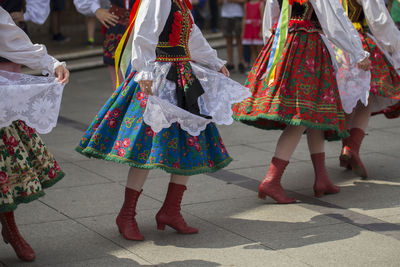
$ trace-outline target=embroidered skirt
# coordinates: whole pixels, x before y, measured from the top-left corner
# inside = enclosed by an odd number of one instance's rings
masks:
[[[377,98],[378,105],[373,107],[374,114],[385,114],[389,118],[396,118],[400,116],[400,106],[398,102],[400,101],[400,76],[393,66],[389,59],[391,57],[384,53],[382,49],[377,45],[376,41],[367,34],[363,34],[359,33],[365,50],[371,54],[370,58],[372,63],[371,76],[371,86],[370,93]]]
[[[343,111],[332,64],[330,54],[323,40],[318,32],[309,32],[301,30],[289,32],[282,56],[277,66],[275,79],[270,85],[263,76],[266,71],[272,46],[273,35],[264,47],[252,69],[245,84],[252,92],[252,96],[233,107],[233,119],[263,129],[283,129],[288,125],[299,125],[333,132],[335,133],[325,137],[329,140],[346,137],[348,134],[345,129],[345,116]]]
[[[111,97],[99,112],[81,140],[76,150],[86,156],[127,164],[133,167],[145,169],[159,168],[171,173],[186,175],[191,175],[208,172],[214,172],[228,165],[232,160],[229,156],[214,123],[208,123],[204,130],[197,136],[193,136],[182,129],[179,123],[173,123],[167,128],[162,128],[158,133],[154,132],[150,126],[145,123],[143,117],[148,101],[148,96],[141,91],[139,84],[134,81],[136,73],[133,71]],[[189,90],[185,87],[189,82],[188,75],[182,75],[177,90],[184,91]]]
[[[0,128],[0,189],[0,212],[8,212],[16,209],[18,204],[31,202],[44,195],[43,189],[47,188],[53,185],[64,177],[64,173],[35,130],[29,127],[23,121],[16,121],[9,126]]]

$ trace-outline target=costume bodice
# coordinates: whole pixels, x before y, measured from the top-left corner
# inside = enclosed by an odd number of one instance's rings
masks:
[[[348,16],[353,23],[356,22],[362,23],[364,19],[363,7],[359,4],[358,4],[357,0],[346,0],[348,1],[343,1],[344,8],[347,10],[348,14]],[[345,6],[347,3],[347,7]]]
[[[296,2],[294,2],[292,8],[292,10],[291,19],[296,20],[303,20],[315,22],[318,22],[318,19],[311,4],[312,3],[307,2],[300,4]],[[279,4],[282,9],[282,4],[283,0],[279,0]]]
[[[25,0],[0,0],[0,4],[3,9],[10,13],[13,12],[20,12],[25,10]]]
[[[156,60],[169,62],[176,61],[190,61],[189,44],[189,39],[193,23],[190,11],[186,4],[184,0],[171,0],[171,10],[166,23],[162,32],[159,39],[156,49]]]

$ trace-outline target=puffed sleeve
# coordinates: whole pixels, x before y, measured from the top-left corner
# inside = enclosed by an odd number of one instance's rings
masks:
[[[79,12],[84,15],[89,16],[93,16],[97,10],[101,7],[100,2],[100,0],[73,0],[74,4],[78,12]]]
[[[4,57],[13,62],[25,65],[33,69],[42,70],[44,74],[48,74],[53,75],[55,68],[61,65],[65,65],[65,63],[61,63],[54,58],[47,54],[47,51],[44,45],[33,44],[23,30],[16,26],[10,16],[4,9],[0,8],[0,56]]]
[[[280,10],[279,3],[275,0],[266,0],[265,8],[264,12],[263,21],[263,32],[264,44],[269,39],[272,34],[271,30],[274,25],[279,21],[280,14]]]
[[[363,46],[358,33],[352,24],[339,0],[309,0],[315,11],[324,33],[330,41],[343,50],[349,53],[356,62],[360,62],[369,56],[369,53],[363,50]]]
[[[26,21],[30,21],[37,24],[44,24],[44,23],[47,19],[50,13],[50,0],[26,0],[26,11],[24,14],[24,20]]]
[[[149,0],[142,0],[134,26],[132,42],[132,59],[131,57],[132,69],[139,71],[135,77],[135,81],[138,82],[142,80],[154,80],[153,73],[155,64],[156,54],[156,48],[160,35],[163,30],[171,10],[171,1]]]
[[[383,0],[363,0],[358,2],[362,4],[365,16],[368,23],[369,28],[374,36],[385,50],[391,54],[395,62],[397,68],[400,68],[400,32],[395,25],[387,9]]]
[[[199,28],[193,23],[192,31],[189,40],[189,49],[192,60],[199,63],[207,66],[214,70],[219,71],[225,64],[227,62],[218,58],[216,50],[212,48],[204,37]]]

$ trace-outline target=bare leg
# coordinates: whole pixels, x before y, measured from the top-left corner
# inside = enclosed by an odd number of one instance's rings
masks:
[[[309,150],[311,155],[314,154],[319,153],[323,153],[324,151],[324,134],[322,130],[314,129],[308,129],[307,132],[307,138]]]
[[[115,67],[110,65],[108,65],[108,69],[109,69],[112,82],[113,88],[113,90],[116,90],[117,86],[117,80],[115,71]],[[119,79],[119,83],[121,83],[123,80],[123,75],[121,70],[120,69],[118,75]]]
[[[142,169],[131,167],[129,171],[126,187],[134,190],[140,192],[148,176],[149,172],[150,171],[146,169]]]
[[[96,19],[95,17],[88,17],[87,23],[87,27],[88,41],[92,43],[94,42],[95,37]]]
[[[186,185],[188,181],[189,177],[190,176],[176,175],[178,174],[173,174],[172,173],[170,182],[176,184],[182,185]]]
[[[359,102],[356,107],[353,116],[352,121],[350,125],[350,128],[358,128],[363,130],[364,131],[367,129],[371,115],[371,108],[372,104],[371,101],[373,101],[373,97],[370,97],[370,101],[367,107],[366,107],[361,103]]]
[[[230,37],[226,37],[227,48],[228,58],[228,64],[232,65],[234,64],[233,57],[233,40],[232,36],[228,36]]]
[[[244,60],[243,55],[243,51],[242,38],[240,37],[236,37],[236,41],[238,56],[240,65],[241,64],[243,64]]]
[[[302,135],[307,127],[301,126],[288,126],[283,132],[280,137],[277,144],[274,156],[280,159],[287,161],[289,161],[289,160],[296,148],[300,140]]]

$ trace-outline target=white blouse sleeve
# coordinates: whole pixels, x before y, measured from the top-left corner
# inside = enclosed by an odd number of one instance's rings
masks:
[[[154,80],[153,73],[156,57],[156,49],[160,35],[163,30],[171,10],[171,1],[149,0],[142,0],[135,23],[133,32],[132,55],[131,61],[132,65],[132,69],[138,71],[137,75],[135,77],[135,81],[138,82],[142,80]]]
[[[226,62],[218,58],[216,50],[212,48],[204,37],[200,29],[193,23],[192,31],[189,40],[189,49],[191,57],[193,61],[209,67],[214,70],[218,71],[224,66]]]
[[[84,15],[89,16],[93,16],[98,9],[101,8],[100,1],[101,0],[73,0],[74,4],[78,12]]]
[[[391,54],[397,66],[400,67],[400,32],[395,25],[387,9],[383,0],[363,0],[358,2],[362,4],[365,16],[368,23],[369,28],[374,36],[385,50]]]
[[[274,25],[279,21],[280,14],[280,10],[279,3],[275,0],[267,0],[265,6],[263,21],[263,32],[264,44],[269,39],[272,34],[271,30]]]
[[[369,53],[363,50],[363,46],[358,33],[352,24],[339,0],[309,0],[315,11],[324,33],[328,39],[340,48],[350,54],[355,62],[360,62],[369,56]]]
[[[48,74],[53,75],[55,68],[61,65],[65,65],[65,63],[61,63],[54,58],[47,54],[47,51],[44,45],[33,44],[23,30],[16,26],[10,16],[4,9],[0,8],[0,56],[4,57],[13,62],[25,65],[33,69],[42,70],[44,74]]]
[[[36,24],[44,24],[44,23],[47,19],[50,13],[50,0],[26,0],[26,11],[24,14],[24,20],[26,21],[30,21]]]

